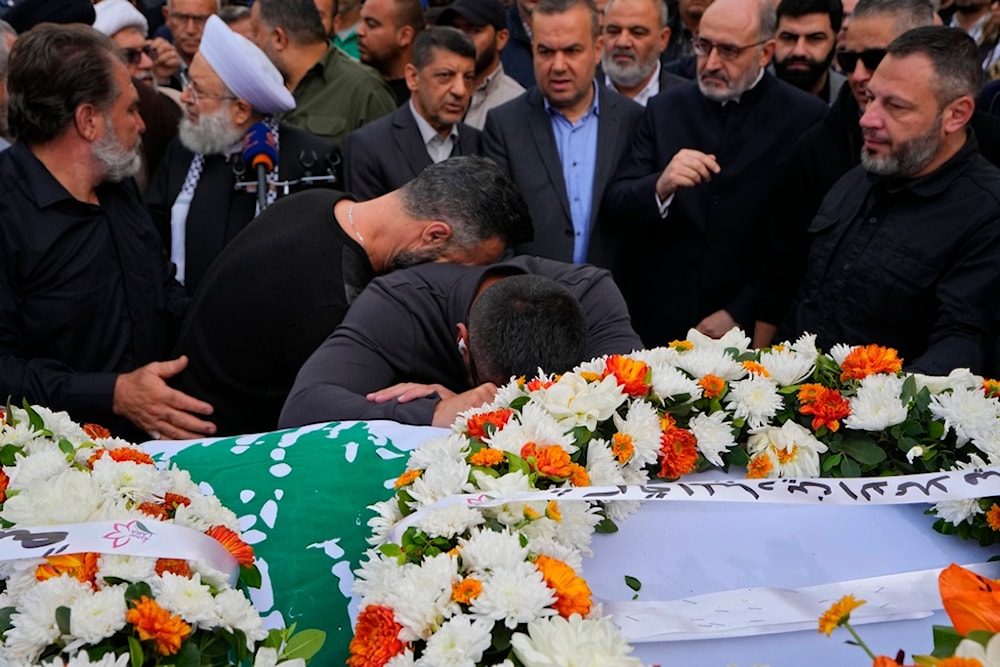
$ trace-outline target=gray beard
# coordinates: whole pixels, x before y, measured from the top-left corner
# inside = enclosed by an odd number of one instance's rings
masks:
[[[223,108],[209,115],[201,115],[195,124],[187,116],[183,118],[179,127],[179,137],[183,146],[192,152],[206,155],[219,154],[225,154],[229,148],[241,141],[244,134],[242,130],[233,126],[231,116],[228,109]]]
[[[101,167],[106,181],[119,182],[138,174],[142,167],[141,139],[132,150],[125,148],[115,137],[110,122],[107,122],[105,135],[92,145],[92,154]]]
[[[940,116],[927,132],[899,145],[894,151],[887,155],[879,157],[870,154],[866,148],[862,146],[861,155],[861,162],[865,169],[874,174],[882,176],[895,176],[908,177],[920,171],[932,161],[940,145],[938,134],[941,124]]]
[[[614,61],[611,53],[605,51],[602,57],[602,63],[605,74],[618,86],[626,88],[634,88],[643,82],[654,70],[656,66],[656,59],[646,63],[637,60],[633,65],[620,65]]]

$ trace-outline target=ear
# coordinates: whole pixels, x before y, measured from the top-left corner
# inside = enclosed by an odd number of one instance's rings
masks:
[[[282,51],[286,49],[289,43],[289,40],[286,31],[280,27],[274,27],[271,32],[273,36],[273,46],[276,51]]]
[[[76,109],[74,115],[74,121],[75,127],[79,135],[87,141],[92,143],[100,137],[104,124],[104,115],[92,104],[80,104]]]
[[[602,53],[604,42],[604,38],[603,34],[598,35],[595,41],[596,53],[599,59]]]
[[[759,64],[761,68],[765,67],[771,62],[776,45],[776,40],[772,38],[768,40],[762,45],[761,54],[759,60]]]
[[[404,73],[406,84],[411,93],[417,91],[418,85],[418,69],[411,63],[407,63],[404,69]]]
[[[401,28],[397,31],[397,44],[401,47],[407,47],[412,44],[414,37],[414,28],[408,25]]]
[[[169,13],[168,4],[165,3],[161,8],[162,13],[165,19],[169,18]]]
[[[508,43],[510,34],[508,29],[504,28],[505,29],[498,30],[495,34],[495,45],[498,52],[503,50]]]
[[[671,34],[671,29],[668,27],[664,27],[661,32],[658,44],[659,48],[661,52],[665,50],[669,42]]]
[[[253,120],[255,113],[249,103],[243,99],[237,99],[233,101],[231,108],[232,112],[232,120],[234,125],[242,127],[245,126],[249,127],[251,119]]]
[[[440,247],[447,244],[452,235],[452,229],[449,225],[441,221],[432,221],[427,224],[422,231],[421,238],[422,243],[429,247]]]
[[[975,102],[971,96],[967,95],[963,95],[949,103],[942,112],[942,129],[946,134],[950,134],[961,131],[969,122],[975,109]]]

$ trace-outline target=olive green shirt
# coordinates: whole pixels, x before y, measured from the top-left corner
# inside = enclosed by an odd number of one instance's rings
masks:
[[[368,122],[388,114],[396,109],[396,101],[392,92],[373,69],[353,60],[338,48],[331,46],[325,55],[307,72],[293,92],[296,108],[280,116],[281,122],[301,128],[319,136],[329,138],[341,147],[347,134]]]

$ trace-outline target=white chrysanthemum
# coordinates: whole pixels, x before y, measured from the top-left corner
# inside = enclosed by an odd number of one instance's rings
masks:
[[[835,344],[830,349],[829,354],[840,367],[849,354],[859,347],[857,346],[842,344]]]
[[[35,431],[30,425],[26,419],[15,425],[5,423],[0,429],[0,443],[24,447],[26,453],[32,451],[35,447],[42,446],[46,446],[51,443],[51,440],[45,437],[41,431]]]
[[[112,586],[92,593],[79,596],[70,607],[70,631],[76,645],[67,645],[68,649],[72,650],[81,646],[95,644],[119,631],[125,627],[127,607],[125,599],[125,586]]]
[[[422,563],[404,569],[404,575],[396,581],[395,588],[387,595],[387,604],[393,609],[395,620],[403,626],[398,635],[402,641],[414,641],[428,638],[442,619],[451,617],[461,609],[452,596],[452,586],[460,580],[457,569],[457,558],[445,553],[423,559]]]
[[[16,525],[31,526],[70,524],[90,521],[97,512],[104,498],[101,488],[88,472],[69,468],[47,482],[31,485],[19,494],[8,498],[0,512],[0,517]]]
[[[465,458],[469,451],[469,440],[461,434],[451,434],[443,437],[434,438],[423,443],[416,449],[411,452],[407,465],[407,470],[424,470],[440,460],[456,460]]]
[[[654,367],[651,377],[651,385],[653,394],[662,399],[683,395],[687,395],[686,404],[695,401],[701,398],[703,391],[696,381],[676,367],[671,366],[667,367]]]
[[[477,489],[505,497],[518,493],[534,490],[527,475],[520,471],[511,472],[496,478],[478,471],[473,471],[472,475]],[[483,512],[486,517],[496,519],[505,525],[516,525],[523,519],[524,502],[511,502],[500,506],[483,508]]]
[[[722,348],[708,347],[706,348],[696,348],[680,354],[676,362],[677,366],[686,371],[695,378],[701,378],[707,375],[714,375],[728,381],[734,381],[747,376],[747,370]]]
[[[485,440],[491,447],[519,455],[523,446],[532,441],[539,449],[551,445],[560,446],[571,455],[578,451],[569,428],[561,424],[538,403],[529,402],[523,407],[522,412],[514,417],[501,429]]]
[[[25,592],[36,585],[38,581],[35,575],[38,567],[48,562],[43,558],[26,558],[16,560],[0,561],[0,578],[5,581],[4,595],[14,602],[14,604],[4,606],[15,606]]]
[[[117,656],[113,653],[108,653],[99,658],[91,659],[86,651],[80,651],[68,656],[59,655],[48,659],[40,664],[40,667],[127,667],[130,663],[130,654],[127,652],[121,656]]]
[[[595,439],[590,442],[587,449],[587,459],[585,467],[592,486],[607,486],[624,484],[624,477],[621,465],[613,454],[609,444],[604,439]]]
[[[468,538],[459,540],[461,558],[464,570],[486,574],[494,571],[512,568],[526,561],[528,554],[528,548],[522,545],[518,534],[506,531],[500,532],[488,529],[477,528],[471,532]]]
[[[854,430],[880,431],[905,421],[907,414],[907,409],[901,399],[904,378],[888,374],[876,374],[868,376],[861,380],[855,396],[849,399],[851,414],[844,419],[844,426]]]
[[[469,611],[474,616],[494,621],[502,621],[511,630],[521,623],[529,622],[537,618],[555,613],[549,606],[555,602],[554,593],[546,584],[539,570],[531,563],[522,562],[513,567],[495,571],[482,580],[482,592],[473,600]]]
[[[367,560],[361,562],[360,566],[355,572],[356,577],[352,586],[352,593],[365,599],[368,604],[386,604],[398,581],[405,576],[405,569],[415,566],[411,564],[400,565],[395,558],[387,558],[378,551],[370,549],[366,554]]]
[[[596,429],[598,423],[609,419],[614,412],[627,398],[614,376],[608,376],[600,382],[589,382],[577,373],[566,373],[550,386],[531,392],[531,400],[543,406],[566,431],[581,425],[592,431]]]
[[[56,610],[63,606],[70,607],[78,597],[89,594],[91,590],[89,585],[68,576],[64,575],[43,581],[25,592],[15,613],[10,618],[13,627],[7,630],[5,637],[5,646],[13,657],[30,660],[35,660],[44,648],[55,641],[61,634],[56,621]]]
[[[8,487],[10,491],[25,489],[37,484],[44,484],[61,473],[70,468],[70,464],[66,459],[66,455],[52,442],[48,441],[48,446],[40,446],[35,448],[35,452],[29,456],[18,459],[16,467],[6,469],[10,477]]]
[[[630,403],[628,411],[624,418],[616,414],[613,419],[617,431],[630,438],[633,448],[632,458],[626,463],[629,467],[640,468],[656,462],[659,452],[662,432],[660,426],[660,418],[655,408],[650,404],[641,400],[635,400]]]
[[[544,517],[523,527],[522,532],[531,540],[541,537],[553,537],[562,543],[572,547],[578,549],[586,555],[593,555],[590,546],[596,525],[602,520],[598,508],[585,501],[574,501],[560,500],[558,506],[561,517],[559,523]]]
[[[934,416],[944,421],[946,429],[954,430],[957,438],[957,444],[961,446],[982,433],[987,433],[996,426],[997,419],[1000,415],[1000,401],[986,396],[981,390],[958,389],[951,392],[932,396],[929,408]]]
[[[98,560],[98,570],[100,578],[115,578],[130,582],[149,581],[155,574],[156,558],[150,557],[108,554],[101,554]]]
[[[725,399],[726,405],[733,410],[733,418],[743,418],[750,429],[759,429],[769,422],[782,407],[783,401],[776,384],[768,378],[760,376],[752,376],[746,379],[731,383],[730,390]]]
[[[203,495],[198,486],[190,477],[190,472],[186,470],[180,469],[175,466],[169,468],[161,471],[161,473],[168,481],[170,492],[186,497],[190,499]]]
[[[416,525],[422,531],[433,537],[439,536],[450,539],[464,533],[474,526],[482,524],[485,519],[479,511],[464,505],[452,505],[447,507],[437,508],[426,512],[418,518]]]
[[[222,590],[232,585],[230,579],[229,573],[218,570],[214,568],[206,562],[200,559],[189,559],[187,562],[192,573],[200,576],[203,584],[214,590]]]
[[[129,498],[137,503],[154,502],[163,497],[169,491],[169,482],[155,466],[129,461],[118,462],[106,455],[94,462],[92,475],[103,491],[103,495]]]
[[[162,576],[154,579],[150,582],[159,605],[170,612],[179,616],[191,624],[210,629],[215,625],[216,620],[214,600],[211,592],[208,587],[202,584],[200,575],[195,574],[190,578],[165,571]]]
[[[778,384],[784,386],[798,384],[812,374],[817,357],[814,344],[812,348],[812,357],[801,353],[786,343],[784,349],[779,350],[773,349],[764,351],[760,354],[759,361],[767,370],[771,379]],[[803,347],[808,348],[805,344]]]
[[[513,401],[520,397],[528,395],[523,386],[515,382],[509,382],[500,387],[494,397],[494,401],[488,406],[493,410],[510,406]]]
[[[820,475],[819,454],[828,450],[827,446],[813,436],[809,430],[794,421],[787,421],[780,427],[766,427],[753,430],[747,442],[748,453],[752,459],[761,456],[766,456],[770,459],[772,467],[769,477],[814,478]]]
[[[89,439],[82,427],[71,419],[67,412],[54,412],[48,408],[32,404],[32,408],[42,420],[46,429],[51,432],[54,440],[66,439],[76,446]],[[28,422],[28,414],[23,408],[12,406],[15,419],[21,422]]]
[[[960,499],[937,503],[930,509],[933,513],[950,523],[956,526],[963,522],[972,523],[975,516],[984,513],[977,499]],[[986,462],[976,454],[969,456],[969,461],[957,461],[951,470],[956,471],[986,467]]]
[[[393,657],[387,662],[386,662],[384,667],[417,667],[418,664],[411,649],[407,648],[407,649]]]
[[[574,570],[578,576],[583,576],[583,555],[579,550],[549,538],[538,538],[531,540],[528,546],[530,555],[532,559],[539,555],[545,555],[563,562]]]
[[[984,646],[976,641],[971,639],[962,639],[955,651],[954,656],[971,660],[977,660],[982,667],[1000,667],[1000,634],[994,634]]]
[[[367,540],[370,545],[375,546],[384,543],[388,538],[393,525],[403,517],[399,507],[398,503],[394,497],[393,499],[379,502],[369,506],[368,508],[376,513],[376,516],[368,520],[367,524],[372,531],[371,535]]]
[[[415,500],[415,508],[429,505],[444,498],[469,492],[473,489],[468,482],[471,466],[462,459],[445,459],[434,462],[416,479],[408,489],[408,493]]]
[[[970,389],[982,389],[983,377],[974,374],[967,368],[958,368],[953,370],[946,376],[930,376],[916,373],[912,374],[917,386],[918,391],[925,387],[934,395],[949,390]]]
[[[797,353],[814,361],[819,357],[819,352],[816,346],[816,334],[804,333],[791,345],[792,349]]]
[[[239,630],[246,634],[248,650],[252,648],[253,644],[266,638],[268,633],[257,610],[241,590],[230,588],[223,590],[214,597],[215,615],[220,626],[230,631]]]
[[[680,353],[675,348],[663,346],[644,350],[633,351],[628,357],[642,361],[655,370],[657,367],[668,367],[675,366]]]
[[[688,330],[686,340],[692,344],[695,349],[713,349],[724,350],[728,348],[735,348],[739,356],[750,350],[751,339],[739,327],[734,327],[719,338],[714,338],[700,332],[693,328]]]
[[[235,513],[223,506],[220,500],[215,496],[204,496],[199,493],[187,497],[191,500],[190,506],[181,505],[176,508],[174,522],[201,532],[205,532],[215,526],[223,526],[239,533],[239,523]]]
[[[421,657],[421,663],[438,667],[476,667],[483,654],[491,646],[493,623],[478,619],[474,619],[467,615],[458,615],[445,622],[428,640]]]
[[[711,464],[722,467],[723,463],[721,455],[736,446],[733,434],[732,424],[728,420],[728,414],[722,410],[711,414],[697,414],[690,421],[688,427],[696,439],[698,450]]]
[[[971,441],[977,449],[986,455],[989,465],[996,465],[1000,464],[1000,419],[988,428],[982,430],[975,435]]]
[[[584,619],[575,613],[568,620],[558,616],[529,622],[527,634],[515,633],[511,640],[514,654],[525,667],[642,667],[641,661],[628,655],[633,650],[609,617],[594,619]]]

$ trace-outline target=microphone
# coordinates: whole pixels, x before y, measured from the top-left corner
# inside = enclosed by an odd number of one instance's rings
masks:
[[[275,138],[264,122],[258,122],[250,127],[243,140],[243,162],[256,172],[257,182],[258,210],[262,211],[267,205],[267,188],[266,175],[275,169],[278,161],[278,153]]]

